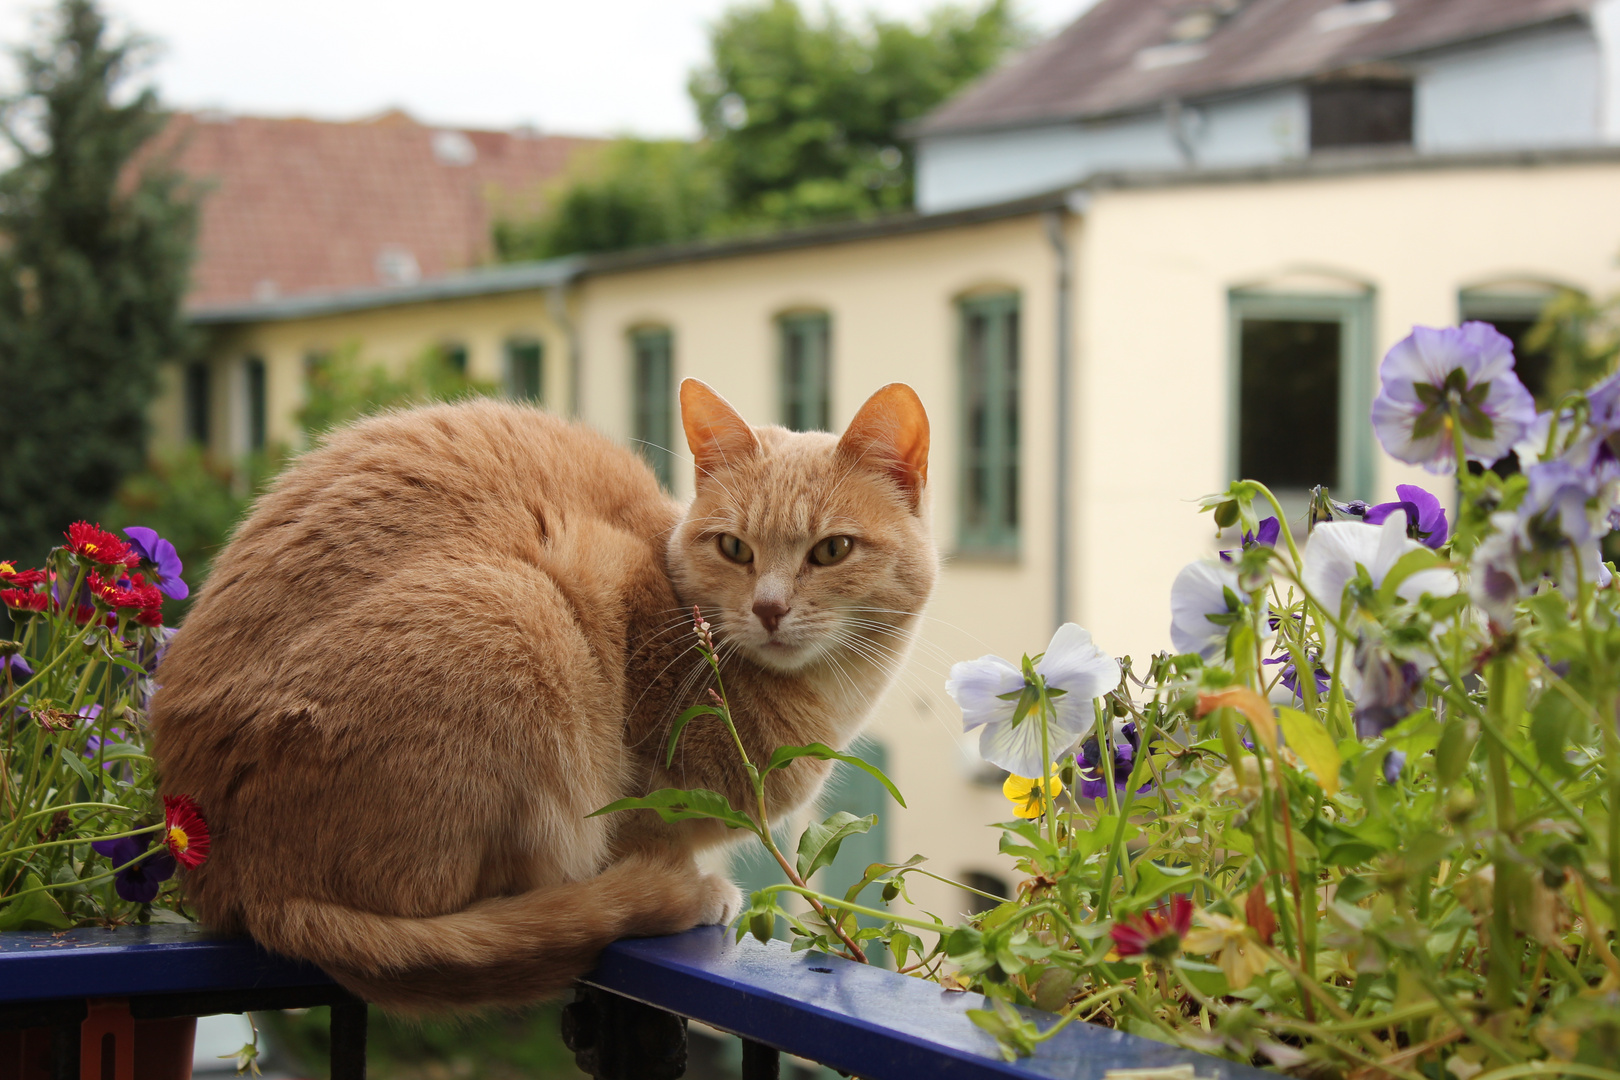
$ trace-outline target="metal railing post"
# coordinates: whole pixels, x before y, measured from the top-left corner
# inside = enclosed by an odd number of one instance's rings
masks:
[[[591,987],[579,987],[574,1001],[565,1007],[560,1021],[565,1045],[574,1052],[578,1067],[596,1080],[676,1080],[685,1074],[687,1059],[687,1020],[675,1014]]]

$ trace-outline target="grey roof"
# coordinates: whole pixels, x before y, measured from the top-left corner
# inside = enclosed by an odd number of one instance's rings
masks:
[[[1103,0],[1061,32],[992,73],[912,126],[910,134],[923,136],[1119,115],[1154,107],[1167,100],[1208,97],[1295,81],[1365,63],[1386,60],[1586,14],[1594,0]]]

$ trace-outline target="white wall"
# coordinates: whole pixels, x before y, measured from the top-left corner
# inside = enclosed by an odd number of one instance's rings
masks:
[[[1588,145],[1601,141],[1602,58],[1596,36],[1583,26],[1547,30],[1429,57],[1415,64],[1414,139],[1420,152],[1441,152]]]
[[[1092,124],[1067,124],[923,139],[918,146],[917,200],[922,211],[935,212],[1000,202],[1076,183],[1098,172],[1177,169],[1189,164],[1164,112],[1156,111],[1125,119]],[[1216,167],[1258,164],[1298,157],[1306,152],[1308,122],[1304,94],[1297,88],[1286,88],[1182,110],[1179,122],[1194,165]]]

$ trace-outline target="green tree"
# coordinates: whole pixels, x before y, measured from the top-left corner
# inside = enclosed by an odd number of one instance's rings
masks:
[[[511,260],[605,251],[746,232],[905,208],[913,201],[913,160],[902,129],[988,70],[1029,36],[1006,0],[992,0],[976,10],[943,5],[915,25],[873,16],[854,26],[829,9],[816,19],[808,18],[795,0],[765,0],[731,8],[712,29],[709,63],[690,78],[689,89],[705,132],[699,144],[622,139],[572,173],[538,219],[497,224],[494,239],[499,258]]]
[[[589,155],[571,171],[549,213],[528,222],[498,221],[494,237],[497,254],[502,260],[542,259],[578,252],[609,251],[690,240],[710,232],[727,207],[720,177],[699,145],[678,141],[656,141],[625,138],[617,140],[598,154]]]
[[[60,0],[49,40],[18,52],[23,90],[2,104],[0,131],[14,146],[18,163],[0,179],[0,381],[5,390],[5,419],[0,425],[0,551],[19,558],[38,559],[73,518],[98,516],[125,476],[143,465],[147,407],[155,393],[159,363],[185,354],[189,340],[181,312],[195,236],[196,202],[169,163],[154,157],[138,162],[137,154],[165,123],[152,89],[125,90],[141,51],[138,40],[110,38],[104,17],[90,0]]]
[[[688,84],[715,161],[730,194],[733,215],[742,220],[789,224],[901,208],[912,203],[913,161],[901,129],[992,68],[1008,51],[1029,39],[1007,0],[994,0],[975,11],[951,5],[936,8],[916,26],[871,15],[860,29],[849,26],[828,7],[817,22],[807,18],[795,0],[771,0],[728,10],[711,33],[711,60]]]

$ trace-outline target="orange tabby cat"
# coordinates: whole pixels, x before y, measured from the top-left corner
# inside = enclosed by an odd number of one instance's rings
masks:
[[[756,762],[782,744],[848,745],[891,675],[937,574],[924,503],[929,425],[918,397],[901,383],[880,389],[841,437],[750,426],[706,385],[689,379],[680,388],[684,427],[698,468],[695,500],[682,512],[636,455],[585,427],[521,405],[481,401],[386,414],[337,433],[275,482],[222,554],[161,666],[151,731],[165,791],[193,795],[212,825],[212,855],[188,876],[186,888],[206,924],[317,963],[358,994],[396,1009],[429,1010],[526,1001],[566,988],[614,938],[667,933],[728,919],[740,900],[734,885],[697,869],[693,852],[728,838],[712,821],[666,825],[648,810],[587,818],[612,800],[666,786],[715,789],[746,809],[751,789],[725,728],[713,719],[690,724],[671,769],[662,767],[670,721],[708,686],[689,626],[694,603],[715,626],[740,735]],[[829,765],[802,759],[768,780],[769,808],[777,816],[815,797]]]

